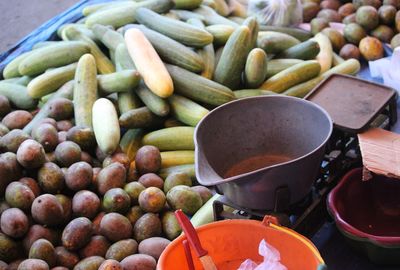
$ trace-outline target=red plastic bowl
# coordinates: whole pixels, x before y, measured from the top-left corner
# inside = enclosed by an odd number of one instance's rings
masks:
[[[368,181],[362,181],[362,168],[356,168],[347,173],[336,187],[332,191],[328,197],[328,209],[335,221],[338,228],[350,241],[353,247],[365,253],[369,257],[371,261],[378,263],[400,264],[400,180],[381,176],[374,176],[374,178]]]

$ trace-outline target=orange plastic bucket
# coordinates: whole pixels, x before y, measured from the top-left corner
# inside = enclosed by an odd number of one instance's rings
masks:
[[[263,222],[252,220],[227,220],[215,222],[199,227],[196,229],[203,247],[207,250],[217,266],[218,270],[236,270],[244,260],[249,258],[259,264],[263,259],[258,253],[258,248],[261,241],[263,239],[280,251],[281,259],[281,263],[286,266],[289,270],[309,270],[324,269],[324,262],[317,249],[308,239],[292,230],[274,224],[269,222],[270,220],[266,218]],[[182,234],[171,243],[163,252],[158,262],[157,270],[186,270],[188,268],[182,242],[186,237]],[[192,248],[192,253],[195,269],[204,269]]]

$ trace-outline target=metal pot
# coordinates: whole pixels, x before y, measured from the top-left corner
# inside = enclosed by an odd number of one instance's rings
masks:
[[[284,200],[289,204],[293,204],[301,200],[309,193],[319,170],[324,153],[324,149],[332,131],[332,121],[329,115],[319,106],[306,100],[285,96],[274,95],[247,98],[234,101],[223,105],[215,109],[200,121],[195,130],[195,167],[197,179],[200,184],[208,186],[216,185],[219,191],[223,193],[229,200],[244,208],[270,210],[276,209],[277,202]],[[267,156],[274,155],[290,157],[290,160],[230,177],[224,177],[230,168],[244,160],[258,156]]]

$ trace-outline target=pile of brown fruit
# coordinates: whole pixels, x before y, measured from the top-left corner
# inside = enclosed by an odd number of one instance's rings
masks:
[[[303,0],[303,8],[304,22],[311,22],[311,30],[314,34],[321,32],[329,37],[335,51],[344,59],[355,58],[359,60],[361,56],[367,60],[374,60],[382,58],[384,55],[383,43],[390,44],[392,49],[400,46],[400,0],[356,0],[350,1],[328,0]],[[342,23],[345,24],[343,34],[337,30],[329,26],[330,22]]]
[[[46,118],[34,127],[30,135],[22,130],[31,121],[34,113],[22,110],[12,110],[6,97],[0,96],[0,117],[2,121],[0,127],[0,197],[4,198],[0,203],[0,269],[40,270],[45,269],[61,270],[66,269],[84,270],[99,269],[156,269],[157,259],[168,244],[182,232],[174,216],[174,210],[181,209],[188,215],[193,215],[211,196],[210,190],[201,186],[193,186],[194,180],[186,174],[177,172],[170,174],[164,179],[158,175],[161,167],[161,155],[157,147],[148,145],[142,146],[136,153],[135,160],[131,161],[125,153],[118,150],[108,157],[97,148],[92,130],[76,127],[71,120],[73,113],[72,101],[65,99],[52,100],[53,118]]]

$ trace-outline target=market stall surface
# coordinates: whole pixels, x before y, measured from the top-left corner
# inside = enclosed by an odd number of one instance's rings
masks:
[[[80,1],[76,0],[20,0],[6,1],[0,1],[0,8],[1,12],[0,21],[1,28],[0,35],[0,52],[6,51],[9,49],[20,40],[48,20],[67,9]]]

